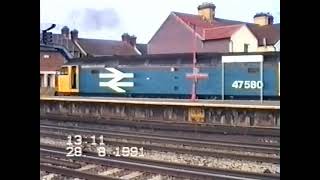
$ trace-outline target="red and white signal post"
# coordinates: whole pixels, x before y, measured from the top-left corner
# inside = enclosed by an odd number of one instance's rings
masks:
[[[196,96],[196,84],[198,80],[206,79],[208,78],[208,74],[204,73],[199,73],[199,68],[196,67],[197,60],[196,59],[196,27],[197,26],[193,25],[194,34],[193,47],[193,73],[189,73],[186,75],[187,79],[192,80],[192,94],[191,99],[192,101],[196,101],[197,97]]]

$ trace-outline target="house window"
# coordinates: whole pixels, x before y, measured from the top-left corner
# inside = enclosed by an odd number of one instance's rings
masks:
[[[248,50],[249,44],[244,44],[244,52],[248,52]]]

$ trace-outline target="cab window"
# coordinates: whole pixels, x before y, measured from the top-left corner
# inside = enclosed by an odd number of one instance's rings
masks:
[[[68,75],[68,67],[62,67],[60,70],[60,75]]]

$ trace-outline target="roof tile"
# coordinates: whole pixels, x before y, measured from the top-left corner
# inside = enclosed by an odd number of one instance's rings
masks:
[[[132,46],[125,42],[121,41],[107,40],[93,39],[89,39],[79,38],[78,41],[80,45],[86,52],[95,56],[110,55],[133,55],[137,54]]]
[[[280,35],[279,26],[278,24],[261,26],[254,24],[248,24],[248,26],[249,28],[256,37],[258,40],[258,44],[259,46],[263,46],[263,39],[266,38],[266,44],[268,45],[272,45],[276,44],[279,39],[280,41]]]
[[[223,26],[215,28],[212,28],[204,29],[203,34],[205,40],[210,40],[219,39],[230,38],[234,32],[235,32],[243,25],[233,25],[231,26]]]
[[[218,18],[214,18],[212,23],[204,21],[199,15],[188,14],[184,13],[176,12],[172,12],[176,15],[190,27],[194,28],[191,26],[196,25],[196,32],[205,40],[210,40],[228,38],[234,33],[237,29],[246,24],[258,40],[258,43],[260,46],[263,45],[263,38],[266,38],[267,45],[274,44],[280,39],[280,24],[275,24],[271,25],[261,26],[251,23],[244,22],[224,19]]]

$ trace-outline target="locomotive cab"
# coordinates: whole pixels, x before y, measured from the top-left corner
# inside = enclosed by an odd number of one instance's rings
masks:
[[[77,95],[79,92],[79,67],[74,65],[63,65],[57,73],[57,77],[56,82],[57,86],[56,87],[56,95]]]

